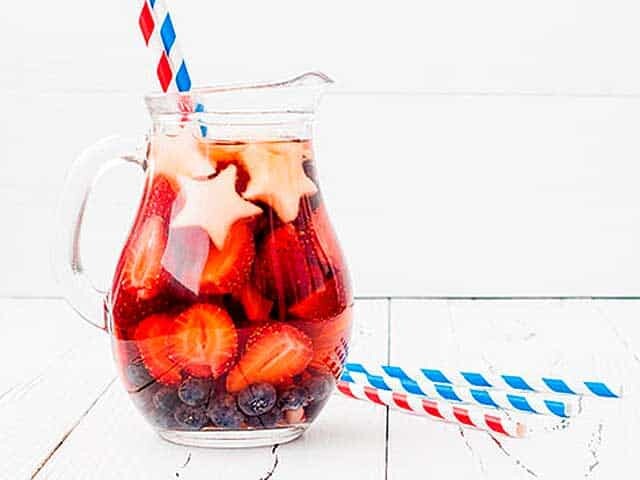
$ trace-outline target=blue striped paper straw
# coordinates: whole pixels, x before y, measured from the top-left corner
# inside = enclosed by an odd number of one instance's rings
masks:
[[[399,391],[434,399],[441,399],[457,403],[467,403],[531,414],[549,415],[564,418],[570,417],[577,409],[573,403],[535,393],[525,395],[498,390],[491,390],[434,383],[418,379],[402,378],[391,377],[387,375],[374,375],[363,370],[345,370],[342,376],[342,380],[351,383],[364,383],[381,390],[388,391]]]
[[[551,393],[569,395],[583,395],[604,398],[619,398],[622,393],[622,387],[608,385],[601,381],[592,380],[584,381],[569,380],[550,377],[525,377],[517,375],[497,375],[468,371],[447,371],[439,369],[425,368],[414,370],[403,369],[397,366],[383,366],[379,368],[366,367],[358,363],[349,363],[345,365],[346,372],[368,374],[402,380],[409,380],[415,382],[423,379],[434,384],[490,389],[514,390],[526,393]]]
[[[157,71],[163,90],[167,91],[170,85],[174,85],[177,92],[187,92],[191,91],[192,81],[186,63],[181,51],[172,19],[164,0],[143,0],[151,8],[143,8],[140,20],[140,26],[146,41],[149,46],[153,45],[164,53],[160,60]],[[204,105],[197,103],[194,108],[195,112],[200,113],[204,112]],[[200,130],[203,137],[207,137],[207,126],[201,125]],[[151,13],[152,19],[148,18]],[[168,69],[166,63],[170,65]]]

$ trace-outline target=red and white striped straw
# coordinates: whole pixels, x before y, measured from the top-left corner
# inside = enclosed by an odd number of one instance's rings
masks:
[[[164,0],[144,0],[138,23],[145,42],[157,59],[156,74],[163,92],[172,91],[187,92],[191,90],[192,83],[190,75],[178,41],[172,18],[168,10]],[[179,99],[179,107],[181,111],[187,113],[204,111],[204,106],[198,103],[194,106],[190,96]],[[207,137],[207,127],[201,123],[200,130],[202,137]]]
[[[144,0],[138,23],[145,42],[157,59],[156,68],[156,74],[163,92],[174,90],[181,92],[188,92],[191,88],[191,80],[177,37],[172,18],[168,10],[164,0]]]
[[[521,438],[526,435],[527,429],[525,425],[510,418],[502,411],[469,405],[461,405],[427,398],[400,392],[381,390],[365,385],[338,381],[337,386],[338,391],[350,398],[366,401],[416,415],[423,416],[440,421],[452,423],[465,427],[475,428],[516,438]]]

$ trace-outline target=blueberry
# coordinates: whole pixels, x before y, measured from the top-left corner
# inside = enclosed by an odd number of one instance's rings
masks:
[[[153,396],[155,391],[152,386],[148,387],[140,391],[130,392],[130,398],[136,407],[142,411],[145,412],[155,409],[153,402]]]
[[[137,406],[155,427],[163,429],[175,428],[175,421],[173,417],[173,410],[179,402],[175,390],[157,383],[152,383],[139,391],[131,394],[131,398],[136,406]]]
[[[178,396],[175,390],[168,387],[162,387],[152,396],[152,403],[155,408],[163,412],[169,412],[175,409],[179,402]]]
[[[182,404],[177,407],[174,413],[174,417],[175,419],[181,427],[191,430],[199,430],[207,424],[208,418],[204,408],[198,407],[194,407]]]
[[[312,401],[321,401],[327,398],[331,393],[333,389],[335,381],[334,377],[328,374],[318,372],[317,374],[307,379],[303,384],[309,394],[309,399]]]
[[[253,417],[246,417],[246,425],[252,428],[262,428],[263,426],[259,416],[255,416]]]
[[[248,426],[255,428],[268,428],[276,426],[283,418],[283,412],[277,408],[273,408],[272,410],[267,413],[260,416],[247,417],[246,420]]]
[[[324,401],[314,402],[309,404],[305,409],[305,416],[309,422],[313,421],[317,416],[323,407],[327,403]]]
[[[145,367],[140,357],[136,357],[126,366],[125,373],[128,381],[134,389],[138,390],[154,382],[154,380]]]
[[[267,413],[260,416],[259,418],[262,424],[266,428],[275,426],[283,419],[283,414],[281,410],[275,408]]]
[[[237,406],[236,399],[232,394],[227,393],[223,393],[218,396],[212,399],[209,408],[218,408],[233,409],[237,410]]]
[[[257,416],[265,414],[273,408],[276,404],[277,396],[275,388],[269,383],[262,382],[250,385],[246,388],[238,393],[237,400],[238,406],[242,412],[249,416]]]
[[[215,398],[209,405],[207,409],[207,414],[211,420],[214,426],[224,428],[239,428],[242,424],[244,420],[244,417],[237,407],[236,399],[231,394],[224,394],[223,396]]]
[[[211,381],[208,379],[193,377],[189,377],[182,382],[178,389],[178,398],[185,404],[191,406],[200,406],[205,404],[208,400],[211,389]]]
[[[172,412],[157,410],[150,412],[149,417],[151,423],[160,428],[165,429],[171,429],[176,427],[176,421]]]
[[[296,410],[307,405],[308,404],[309,394],[308,390],[304,387],[298,386],[291,386],[282,392],[278,401],[278,407],[282,410]]]

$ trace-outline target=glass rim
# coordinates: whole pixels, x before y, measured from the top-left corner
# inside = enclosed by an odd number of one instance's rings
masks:
[[[310,114],[314,113],[321,95],[329,85],[334,83],[331,78],[320,72],[308,72],[285,81],[254,83],[237,83],[198,87],[182,92],[175,91],[165,92],[155,91],[144,95],[145,103],[152,117],[171,115],[218,115],[231,116],[247,114]]]

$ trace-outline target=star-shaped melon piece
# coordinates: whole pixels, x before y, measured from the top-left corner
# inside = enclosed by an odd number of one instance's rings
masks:
[[[185,204],[171,222],[171,228],[198,226],[207,231],[214,245],[220,250],[222,249],[231,226],[239,220],[260,214],[262,210],[251,202],[245,200],[236,192],[235,187],[237,175],[237,167],[231,164],[215,177],[211,179],[199,180],[183,177],[179,179],[181,187],[181,195],[184,195]]]
[[[306,174],[303,167],[305,148],[302,142],[266,142],[250,145],[240,153],[240,161],[249,174],[250,179],[243,197],[249,200],[260,200],[269,205],[285,223],[293,221],[297,216],[301,197],[317,193],[317,187]]]
[[[185,128],[175,135],[159,134],[152,137],[150,141],[150,147],[149,158],[155,174],[163,174],[171,178],[176,179],[182,176],[193,178],[205,178],[215,173],[215,163],[206,154],[201,147],[200,142],[189,129]]]

